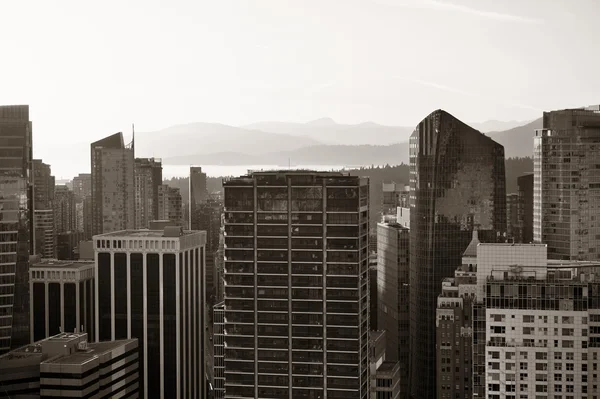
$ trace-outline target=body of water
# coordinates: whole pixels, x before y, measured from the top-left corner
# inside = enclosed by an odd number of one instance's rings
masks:
[[[291,167],[278,165],[196,165],[202,167],[203,172],[212,177],[239,176],[245,174],[250,170],[282,170],[307,169],[321,171],[337,171],[343,169],[351,169],[361,167],[359,166],[327,165],[295,165]],[[189,177],[189,165],[163,165],[163,178],[167,179],[175,177]]]

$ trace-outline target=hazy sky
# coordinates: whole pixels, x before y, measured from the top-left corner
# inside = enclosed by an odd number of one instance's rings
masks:
[[[600,53],[598,49],[600,0],[513,0],[204,0],[34,1],[20,0],[0,2],[0,104],[29,104],[34,128],[34,155],[52,164],[73,151],[88,151],[90,142],[117,131],[129,132],[133,121],[138,131],[155,130],[175,124],[198,121],[237,125],[264,120],[303,121],[329,116],[344,124],[372,120],[384,124],[413,125],[437,107],[446,109],[464,121],[534,119],[544,110],[600,103]]]

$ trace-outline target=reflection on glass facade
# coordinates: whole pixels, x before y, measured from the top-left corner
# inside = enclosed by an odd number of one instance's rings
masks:
[[[377,223],[377,283],[376,287],[378,308],[377,314],[378,321],[377,330],[386,331],[385,337],[386,347],[386,361],[398,362],[400,370],[400,398],[408,398],[409,357],[409,244],[410,233],[409,229],[396,223]]]
[[[548,244],[548,255],[549,259],[574,260],[600,260],[600,205],[600,137],[600,107],[596,106],[583,109],[570,109],[558,111],[545,112],[543,116],[543,129],[537,130],[534,141],[534,241]]]
[[[504,157],[504,148],[493,140],[468,126],[444,111],[439,110],[432,113],[419,124],[410,138],[410,201],[411,205],[410,254],[410,345],[411,351],[410,382],[411,396],[418,398],[436,398],[435,322],[436,302],[443,278],[452,276],[456,268],[461,262],[462,253],[470,242],[473,228],[477,228],[482,242],[496,242],[504,239],[506,228],[506,203]]]
[[[34,250],[32,162],[32,131],[28,106],[0,106],[0,353],[29,343],[30,334],[29,279],[29,256]]]
[[[368,391],[368,180],[337,173],[326,173],[307,171],[276,171],[272,172],[258,172],[224,181],[225,203],[225,247],[224,356],[225,398],[367,398]]]
[[[206,374],[203,360],[205,356],[204,332],[200,326],[206,325],[203,309],[205,291],[203,282],[205,232],[184,231],[179,227],[168,227],[164,230],[129,230],[94,236],[94,245],[97,257],[98,317],[98,331],[101,340],[113,340],[121,336],[138,339],[140,351],[140,390],[142,398],[158,397],[173,398],[206,397]],[[103,300],[112,288],[115,294]]]

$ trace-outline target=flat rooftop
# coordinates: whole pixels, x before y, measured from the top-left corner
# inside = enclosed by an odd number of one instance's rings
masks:
[[[397,362],[389,361],[384,361],[377,370],[377,373],[382,372],[392,372],[395,368],[398,363]]]
[[[66,260],[44,259],[39,262],[32,263],[29,268],[56,268],[73,269],[75,270],[90,265],[94,265],[94,261],[90,260],[84,260],[78,261]]]
[[[56,356],[42,362],[48,364],[79,365],[84,364],[92,360],[101,355],[111,351],[125,344],[136,341],[136,339],[131,339],[127,340],[122,340],[93,343],[88,343],[87,349],[85,350],[75,352],[69,355]]]
[[[199,233],[201,230],[183,230],[181,236],[165,235],[165,230],[152,230],[143,229],[139,230],[126,230],[118,231],[96,235],[94,238],[107,237],[137,237],[142,238],[146,237],[165,238],[175,238]]]

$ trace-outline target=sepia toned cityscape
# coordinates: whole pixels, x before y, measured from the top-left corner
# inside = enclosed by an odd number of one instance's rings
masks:
[[[598,0],[495,1],[491,0],[170,0],[108,0],[101,2],[22,0],[0,4],[0,163],[0,398],[255,399],[600,399],[600,102]]]

